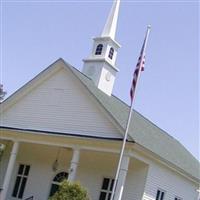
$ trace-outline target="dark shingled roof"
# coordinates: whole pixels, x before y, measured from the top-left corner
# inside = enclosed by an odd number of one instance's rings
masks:
[[[130,124],[129,131],[129,135],[136,143],[152,152],[158,156],[165,161],[166,161],[177,167],[196,180],[200,180],[200,167],[199,163],[185,147],[175,139],[140,114],[134,110],[132,119]],[[94,96],[98,101],[110,114],[121,127],[125,130],[129,110],[129,106],[114,96],[109,96],[105,94],[95,86],[93,82],[87,77],[79,71],[61,59],[67,67],[69,67],[72,71],[78,78]]]

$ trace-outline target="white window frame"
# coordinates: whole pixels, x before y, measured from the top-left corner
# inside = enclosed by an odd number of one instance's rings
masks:
[[[68,175],[66,176],[69,176],[69,173],[65,170],[67,169],[62,169],[64,170],[60,170],[55,173],[52,177],[52,181],[50,183],[49,194],[48,195],[50,198],[52,186],[53,184],[59,186],[60,186],[61,182],[54,181],[55,177],[59,174],[63,172],[64,172]],[[68,177],[67,178],[68,180]]]
[[[115,51],[113,47],[112,46],[109,50],[108,58],[109,57],[112,61]]]
[[[24,194],[26,187],[28,179],[30,173],[31,165],[26,163],[18,163],[18,168],[14,184],[12,192],[12,197],[18,199],[23,199]],[[17,180],[18,176],[19,177],[21,178],[19,184],[16,195],[15,197],[14,193],[15,187]],[[19,197],[21,189],[22,185],[22,183],[25,178],[26,180],[25,184],[22,194],[21,198],[20,195]],[[19,174],[20,165],[21,166],[24,165],[24,167],[22,171],[22,174]],[[25,175],[25,172],[27,167],[29,167],[29,170],[27,175]]]
[[[164,200],[166,195],[166,191],[160,188],[157,188],[156,196],[155,197],[156,199],[154,200],[157,200],[157,195],[159,190],[161,193],[159,194],[164,193],[163,198],[164,199],[161,199],[161,195],[160,195],[158,200]]]
[[[101,43],[96,46],[95,55],[101,55],[103,50],[104,45]]]
[[[102,192],[107,194],[106,195],[106,196],[105,200],[108,200],[109,199],[109,195],[113,194],[112,193],[112,190],[110,190],[110,187],[112,183],[112,180],[114,184],[114,178],[112,177],[103,177],[103,178],[100,191],[99,198],[99,200]],[[103,184],[105,179],[109,179],[108,188],[106,189],[102,189]]]

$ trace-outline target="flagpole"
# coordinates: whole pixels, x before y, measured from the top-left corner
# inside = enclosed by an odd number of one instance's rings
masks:
[[[118,182],[119,174],[121,166],[124,153],[126,142],[128,136],[128,132],[131,119],[132,116],[133,104],[135,96],[135,90],[136,92],[137,83],[135,87],[135,88],[131,102],[128,118],[127,125],[126,123],[126,128],[124,136],[122,145],[119,159],[118,164],[117,170],[116,173],[112,190],[111,199],[109,200],[114,200],[114,196],[116,191],[116,187]],[[147,29],[146,36],[145,38],[143,51],[141,57],[142,58],[143,58],[145,53],[146,47],[147,42],[150,30],[150,26],[148,26]],[[143,63],[140,63],[140,65],[137,80],[138,81],[140,76],[141,70],[141,64]],[[120,192],[121,194],[119,199],[117,200],[120,200],[122,196],[123,189],[122,187]]]

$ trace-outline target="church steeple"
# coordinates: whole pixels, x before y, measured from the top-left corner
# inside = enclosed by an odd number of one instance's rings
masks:
[[[115,0],[113,4],[112,8],[106,23],[104,27],[103,31],[101,35],[101,37],[111,37],[114,41],[115,39],[115,37],[117,25],[119,10],[120,0]]]
[[[83,73],[92,79],[95,85],[101,90],[107,94],[110,95],[112,94],[112,90],[114,85],[115,77],[116,79],[116,74],[119,70],[116,68],[115,64],[116,60],[117,52],[120,47],[120,45],[115,41],[115,37],[116,31],[119,12],[120,0],[114,0],[112,8],[108,17],[102,33],[100,37],[98,37],[94,38],[94,42],[92,52],[88,58],[83,60],[84,62]]]

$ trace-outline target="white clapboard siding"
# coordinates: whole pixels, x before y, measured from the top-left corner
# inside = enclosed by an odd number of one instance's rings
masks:
[[[165,200],[174,200],[176,196],[180,197],[184,200],[197,200],[198,195],[196,191],[198,186],[195,183],[173,171],[171,169],[167,168],[164,166],[152,161],[149,168],[147,178],[147,180],[144,193],[143,200],[155,200],[157,191],[158,187],[159,188],[165,191]]]
[[[111,120],[107,113],[100,107],[94,98],[73,74],[68,68],[61,68],[48,78],[24,96],[2,114],[1,119],[1,125],[5,126],[21,128],[33,129],[69,133],[98,136],[109,137],[121,137],[118,130],[110,120]]]

